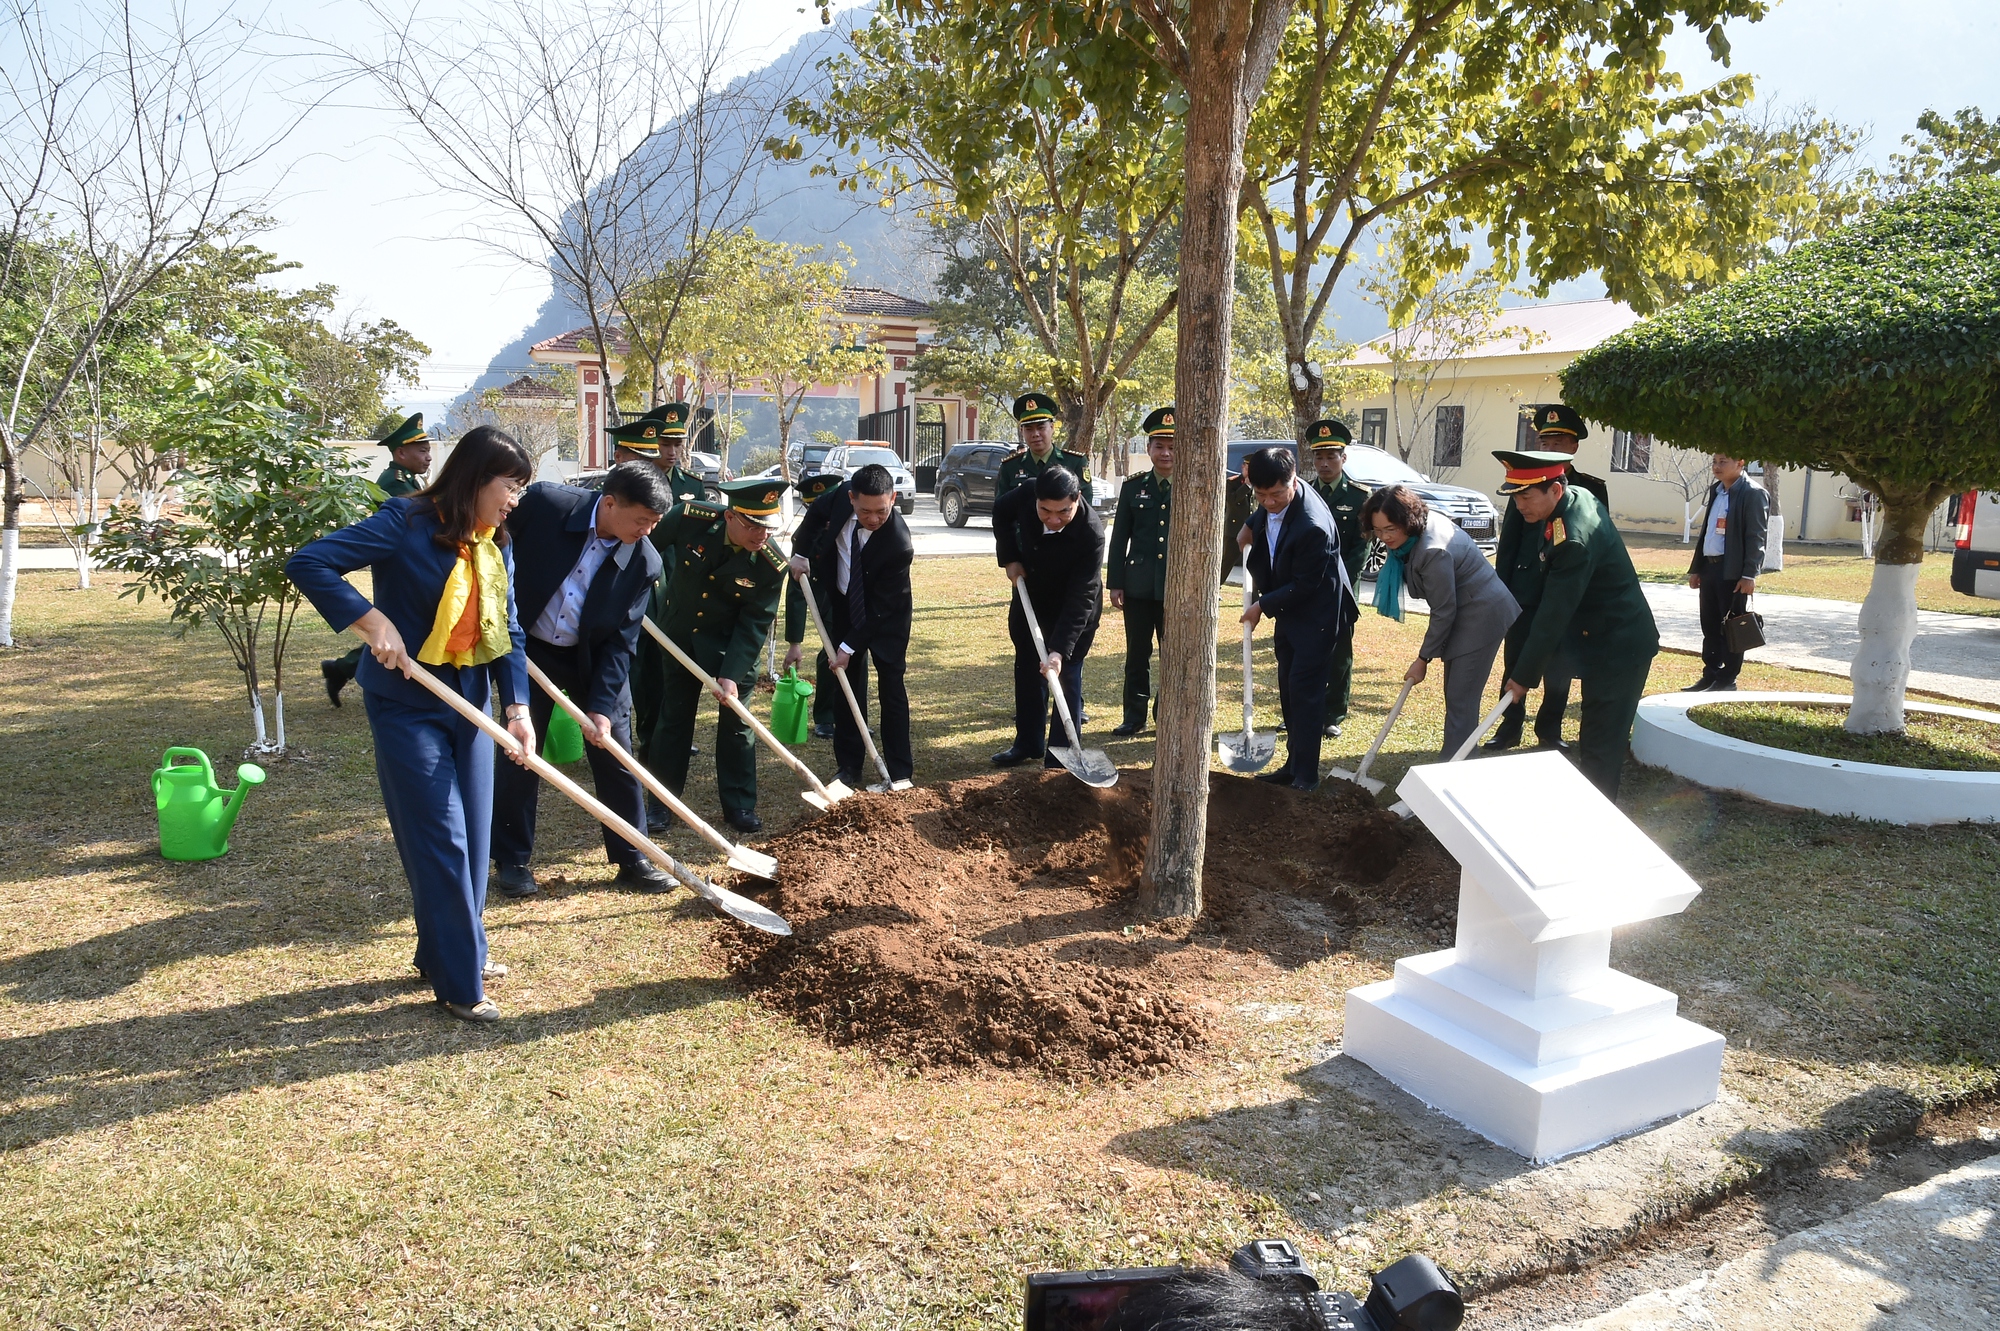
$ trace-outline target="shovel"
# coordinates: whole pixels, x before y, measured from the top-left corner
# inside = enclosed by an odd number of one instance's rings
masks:
[[[1043,671],[1056,708],[1070,740],[1070,748],[1052,747],[1049,751],[1066,770],[1088,785],[1101,788],[1113,786],[1118,780],[1118,770],[1103,751],[1083,749],[1058,676],[1044,667]],[[1017,579],[1015,586],[1039,659],[1046,664],[1048,655],[1041,630],[1023,579]]]
[[[833,667],[833,672],[847,701],[869,757],[882,778],[881,782],[866,787],[872,793],[907,790],[913,786],[910,780],[892,780],[887,768],[876,747],[864,714],[843,667]],[[814,628],[828,654],[830,664],[834,644],[827,633],[814,595],[807,580],[808,575],[795,575],[798,579],[801,593],[807,605]]]
[[[776,880],[776,860],[767,854],[728,841],[680,800],[626,750],[606,735],[604,747],[658,799],[685,823],[726,856],[729,867],[765,879]],[[530,660],[527,664],[528,674],[582,728],[589,724],[586,715]]]
[[[1267,766],[1275,754],[1276,735],[1254,733],[1252,726],[1253,688],[1252,653],[1253,626],[1247,623],[1243,625],[1242,666],[1243,702],[1242,716],[1243,726],[1240,735],[1217,735],[1219,761],[1230,770],[1245,774],[1254,774]],[[1253,600],[1252,582],[1246,563],[1241,566],[1244,608],[1246,612]]]
[[[1384,788],[1385,782],[1367,775],[1371,766],[1397,719],[1415,685],[1413,681],[1404,684],[1377,735],[1355,771],[1351,773],[1337,766],[1330,769],[1328,776],[1352,781],[1363,786],[1372,794],[1379,794]]]
[[[800,794],[806,802],[823,811],[854,792],[838,780],[830,785],[823,785],[807,765],[778,740],[739,698],[725,698],[726,702],[761,740],[803,779],[812,788]],[[647,616],[642,618],[642,625],[655,641],[714,694],[722,698],[716,680],[699,666]]]
[[[1486,736],[1502,718],[1512,700],[1503,688],[1500,699],[1486,716],[1480,725],[1462,744],[1447,762],[1456,762],[1465,758]],[[1413,812],[1407,803],[1400,800],[1388,810],[1399,817],[1406,818]]]
[[[532,750],[524,751],[517,738],[419,664],[412,662],[410,677],[488,735],[508,754],[520,753],[528,767],[698,895],[731,916],[751,926],[779,936],[789,936],[793,930],[781,916],[754,901],[706,882],[658,847],[647,836],[582,789]]]

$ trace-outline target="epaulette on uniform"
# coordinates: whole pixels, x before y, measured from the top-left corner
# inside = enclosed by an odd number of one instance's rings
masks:
[[[1552,544],[1559,545],[1566,541],[1566,528],[1562,518],[1551,519],[1550,526],[1550,535]]]
[[[783,572],[788,570],[788,561],[777,552],[771,543],[767,541],[759,551],[775,570]]]
[[[1027,456],[1028,450],[1023,445],[1007,455],[1005,461],[1010,461]]]
[[[683,501],[690,512],[707,517],[721,517],[727,512],[726,507],[704,499],[691,499]]]

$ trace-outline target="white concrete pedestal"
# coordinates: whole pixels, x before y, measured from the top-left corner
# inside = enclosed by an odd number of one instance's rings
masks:
[[[1398,961],[1394,979],[1348,991],[1344,1050],[1422,1100],[1509,1149],[1540,1162],[1571,1154],[1708,1104],[1718,1093],[1723,1037],[1676,1016],[1676,995],[1608,967],[1611,927],[1679,911],[1699,888],[1558,753],[1535,753],[1510,758],[1415,768],[1397,790],[1463,865],[1456,947]],[[1527,807],[1562,810],[1559,818],[1525,818]]]

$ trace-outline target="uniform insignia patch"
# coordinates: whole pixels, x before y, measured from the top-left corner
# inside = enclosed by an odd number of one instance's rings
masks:
[[[734,580],[739,586],[747,588],[754,588],[755,584],[754,580],[746,577],[739,577]]]
[[[1566,539],[1566,529],[1562,519],[1551,519],[1549,526],[1549,533],[1552,544],[1561,545]]]

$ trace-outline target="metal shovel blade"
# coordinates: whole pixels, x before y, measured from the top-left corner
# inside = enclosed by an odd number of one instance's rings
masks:
[[[768,908],[744,896],[710,884],[705,884],[707,891],[698,893],[719,910],[747,925],[777,936],[790,936],[794,930],[784,918]]]
[[[1385,787],[1385,782],[1371,776],[1359,775],[1346,769],[1334,767],[1328,771],[1328,779],[1341,779],[1360,784],[1372,794],[1379,794]]]
[[[1063,767],[1080,780],[1094,787],[1105,788],[1115,785],[1119,776],[1116,766],[1103,751],[1064,747],[1052,747],[1047,750]]]
[[[777,874],[777,862],[772,856],[738,844],[732,847],[727,860],[728,867],[756,877],[775,881]]]
[[[1246,730],[1218,736],[1217,744],[1220,760],[1229,770],[1246,774],[1253,774],[1264,769],[1275,755],[1276,736]]]
[[[913,782],[907,779],[900,779],[892,782],[881,782],[871,783],[866,786],[866,790],[870,793],[886,793],[903,791],[913,788]]]

